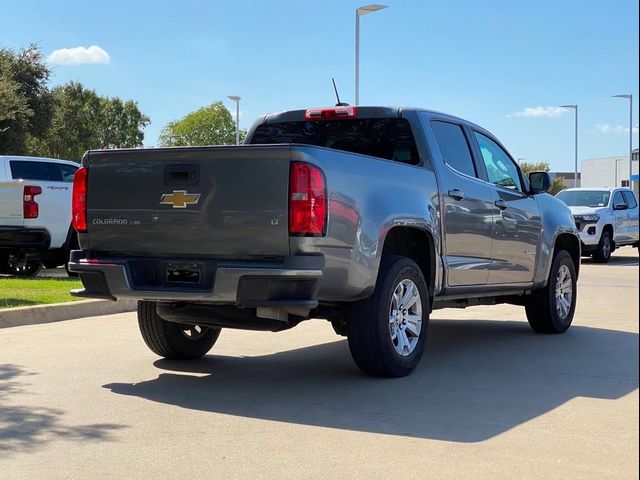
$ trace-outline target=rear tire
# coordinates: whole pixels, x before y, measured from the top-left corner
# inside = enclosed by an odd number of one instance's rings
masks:
[[[410,259],[398,256],[387,256],[382,259],[375,291],[371,297],[353,305],[347,327],[348,344],[354,361],[361,370],[369,375],[383,377],[401,377],[410,374],[418,364],[424,352],[429,316],[429,298],[425,280],[418,265]]]
[[[577,301],[577,292],[576,285],[577,279],[575,267],[572,257],[566,250],[560,250],[554,258],[546,287],[532,293],[526,305],[526,313],[529,324],[535,332],[553,334],[564,333],[572,323]]]
[[[181,324],[164,320],[157,314],[155,302],[139,301],[137,310],[139,327],[143,338],[148,347],[156,354],[165,358],[178,360],[185,359],[195,359],[204,356],[213,346],[217,340],[221,330],[220,328]]]
[[[595,253],[593,254],[593,258],[594,262],[599,263],[608,263],[610,259],[614,247],[612,239],[610,234],[608,231],[604,231],[601,236],[598,246]]]
[[[13,276],[26,278],[35,277],[40,271],[42,267],[42,264],[40,260],[35,261],[33,260],[25,260],[19,259],[17,255],[9,255],[7,263],[6,272]]]

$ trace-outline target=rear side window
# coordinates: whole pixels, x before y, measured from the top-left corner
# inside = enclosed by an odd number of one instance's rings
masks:
[[[477,176],[475,168],[468,144],[462,128],[458,125],[446,122],[438,121],[432,121],[431,125],[435,135],[437,143],[443,159],[447,164],[457,171],[473,177]]]
[[[628,191],[624,191],[622,192],[624,196],[629,209],[631,209],[636,208],[638,204],[637,203],[635,196],[632,192]]]
[[[38,180],[42,181],[63,182],[72,182],[74,174],[78,167],[50,162],[26,161],[15,161],[10,161],[10,166],[13,179]]]
[[[295,143],[325,147],[382,158],[408,164],[415,165],[419,164],[419,156],[413,135],[408,120],[400,118],[371,118],[361,119],[287,122],[258,125],[250,144],[262,144]]]

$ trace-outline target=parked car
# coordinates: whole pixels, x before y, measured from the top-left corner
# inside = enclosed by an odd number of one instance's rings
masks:
[[[139,327],[147,346],[158,355],[175,359],[197,358],[209,352],[223,328],[282,331],[310,318],[328,318],[337,334],[346,335],[354,361],[364,372],[378,376],[406,376],[416,367],[425,347],[429,315],[433,308],[510,303],[524,306],[532,330],[542,333],[561,333],[570,328],[576,305],[581,243],[567,205],[546,193],[551,181],[547,172],[535,172],[526,177],[508,152],[490,132],[467,121],[433,111],[407,108],[337,106],[275,113],[260,118],[249,131],[245,145],[231,146],[89,151],[74,179],[73,216],[81,250],[72,252],[69,269],[78,273],[85,288],[72,292],[80,297],[137,299]]]
[[[73,175],[80,165],[70,161],[46,158],[17,156],[0,156],[0,272],[23,276],[34,276],[40,269],[42,264],[50,268],[61,265],[65,265],[68,261],[70,250],[77,247],[77,237],[71,225],[71,202]]]
[[[601,189],[595,188],[570,188],[559,192],[556,196],[569,206],[579,232],[583,256],[592,256],[595,262],[604,263],[608,262],[614,250],[623,246],[639,247],[639,213],[638,200],[633,190],[626,188]]]

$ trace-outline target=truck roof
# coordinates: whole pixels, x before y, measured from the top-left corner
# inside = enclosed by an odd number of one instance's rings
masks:
[[[416,107],[386,106],[349,106],[349,108],[355,108],[357,113],[355,118],[374,118],[397,117],[402,117],[404,112],[425,112],[465,123],[485,132],[486,129],[465,119],[453,115],[438,111],[425,108]],[[259,118],[256,123],[276,123],[296,121],[301,121],[305,120],[305,114],[309,109],[297,109],[295,110],[290,110],[265,114]],[[323,107],[313,107],[310,109],[330,108],[337,108],[334,106],[327,106]]]

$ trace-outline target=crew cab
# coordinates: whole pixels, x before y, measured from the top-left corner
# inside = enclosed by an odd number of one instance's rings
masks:
[[[624,246],[639,247],[639,214],[638,201],[634,191],[628,188],[570,188],[560,192],[555,196],[568,205],[574,217],[580,237],[583,256],[592,256],[594,261],[600,263],[608,263],[613,252],[617,248]]]
[[[427,109],[339,106],[268,114],[258,119],[249,131],[244,145],[88,151],[74,179],[73,216],[81,250],[71,252],[69,268],[80,275],[84,288],[71,292],[79,297],[137,299],[139,327],[147,346],[159,356],[176,359],[197,358],[209,352],[223,328],[282,331],[310,318],[328,319],[338,335],[345,335],[356,364],[369,375],[393,377],[407,375],[416,367],[424,351],[430,312],[435,308],[510,303],[524,306],[529,323],[536,333],[561,333],[570,328],[576,305],[581,242],[568,206],[546,193],[551,179],[544,171],[525,176],[509,153],[490,132],[468,121]]]
[[[24,276],[34,276],[40,269],[43,262],[47,268],[67,264],[71,248],[77,248],[76,236],[71,224],[71,200],[73,176],[79,165],[75,162],[49,158],[18,156],[0,156],[0,273],[8,273]]]

